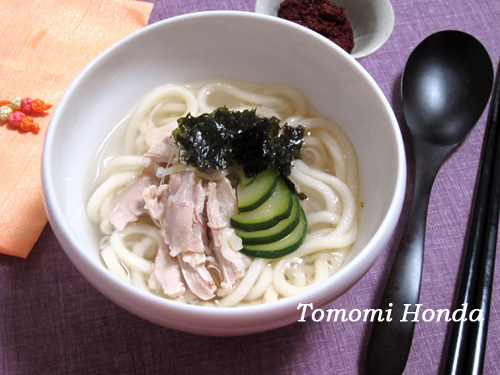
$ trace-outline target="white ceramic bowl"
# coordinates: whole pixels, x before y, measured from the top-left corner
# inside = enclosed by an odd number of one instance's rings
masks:
[[[353,30],[355,46],[351,54],[352,57],[359,59],[369,56],[379,50],[389,38],[393,31],[395,19],[393,9],[389,0],[332,0],[335,4],[344,8],[346,12],[347,17],[351,23]],[[277,16],[278,9],[283,0],[256,0],[255,11],[259,13]]]
[[[292,323],[299,318],[298,303],[312,303],[318,308],[334,300],[353,286],[376,261],[392,234],[399,217],[404,195],[406,174],[404,149],[397,121],[383,93],[365,70],[342,50],[310,30],[274,17],[250,13],[221,11],[189,14],[162,21],[138,31],[114,45],[85,68],[69,87],[55,110],[46,137],[42,163],[44,199],[51,225],[66,254],[80,272],[101,292],[126,310],[155,323],[182,331],[208,335],[232,335],[247,334],[271,329]],[[87,218],[85,207],[90,194],[91,179],[87,170],[96,163],[96,153],[112,129],[141,97],[162,83],[200,81],[215,78],[223,78],[261,83],[276,82],[292,85],[301,91],[323,115],[334,120],[342,126],[351,140],[358,155],[365,208],[358,241],[347,264],[333,277],[297,296],[258,306],[231,308],[215,308],[184,305],[148,294],[116,278],[101,263],[92,225]]]

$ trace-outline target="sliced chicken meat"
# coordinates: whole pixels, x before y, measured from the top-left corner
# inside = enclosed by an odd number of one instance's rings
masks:
[[[206,209],[210,231],[211,244],[218,264],[218,272],[221,278],[221,283],[217,295],[224,296],[232,291],[237,281],[244,276],[246,270],[251,262],[250,258],[239,252],[242,247],[241,239],[236,235],[234,229],[229,227],[229,223],[230,215],[234,212],[236,205],[236,197],[228,179],[224,178],[214,182],[210,182],[207,187],[207,198]]]
[[[118,230],[123,230],[127,224],[134,222],[142,215],[146,213],[145,204],[143,197],[143,191],[149,186],[158,183],[157,179],[146,173],[143,173],[126,186],[116,197],[116,206],[110,216],[110,223]]]

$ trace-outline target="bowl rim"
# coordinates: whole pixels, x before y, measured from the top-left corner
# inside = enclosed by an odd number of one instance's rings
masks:
[[[328,292],[343,277],[348,285],[335,299],[355,284],[371,268],[382,252],[393,232],[402,209],[406,184],[406,160],[403,141],[397,120],[387,99],[376,82],[358,62],[343,50],[315,32],[285,20],[272,16],[249,12],[223,10],[197,12],[176,16],[154,23],[132,33],[115,43],[96,57],[81,71],[67,88],[56,107],[47,130],[42,155],[42,186],[44,203],[50,224],[64,251],[74,265],[87,279],[93,285],[110,299],[123,306],[119,301],[103,291],[104,286],[101,282],[114,288],[118,294],[124,293],[146,303],[158,306],[162,309],[205,315],[209,317],[222,316],[237,316],[241,314],[267,313],[271,310],[287,310],[305,301],[319,301],[321,295]],[[58,201],[52,179],[53,171],[51,161],[54,157],[52,150],[62,114],[66,109],[74,91],[87,76],[117,50],[121,49],[132,40],[162,28],[168,28],[173,24],[190,20],[203,20],[208,17],[238,17],[266,22],[279,23],[284,27],[296,29],[301,33],[307,33],[312,38],[341,54],[343,59],[350,59],[358,72],[372,87],[390,118],[398,157],[397,166],[397,179],[393,196],[385,215],[372,237],[359,253],[336,273],[324,281],[296,295],[268,303],[248,306],[228,307],[220,307],[188,305],[143,292],[138,288],[119,279],[103,267],[96,267],[87,251],[73,235],[73,230],[65,219],[65,215]],[[365,270],[361,275],[355,270],[361,267]],[[360,263],[366,263],[363,268]],[[329,297],[329,302],[335,300]]]

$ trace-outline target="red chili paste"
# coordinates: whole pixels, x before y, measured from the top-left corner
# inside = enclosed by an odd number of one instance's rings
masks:
[[[282,2],[278,11],[278,17],[292,21],[308,28],[324,36],[338,45],[346,51],[350,53],[354,47],[354,39],[351,25],[345,14],[345,9],[336,5],[329,0],[286,0]]]

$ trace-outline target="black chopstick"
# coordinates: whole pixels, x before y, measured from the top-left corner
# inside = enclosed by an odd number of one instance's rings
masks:
[[[453,311],[460,309],[467,305],[465,317],[469,318],[472,311],[479,308],[482,312],[482,320],[472,322],[468,319],[450,322],[451,333],[444,359],[444,374],[482,374],[484,362],[493,278],[500,208],[500,62],[497,71],[496,78],[485,135],[473,203],[464,250],[464,256],[460,279],[457,284],[458,290]],[[476,319],[479,315],[475,313],[472,318]]]

